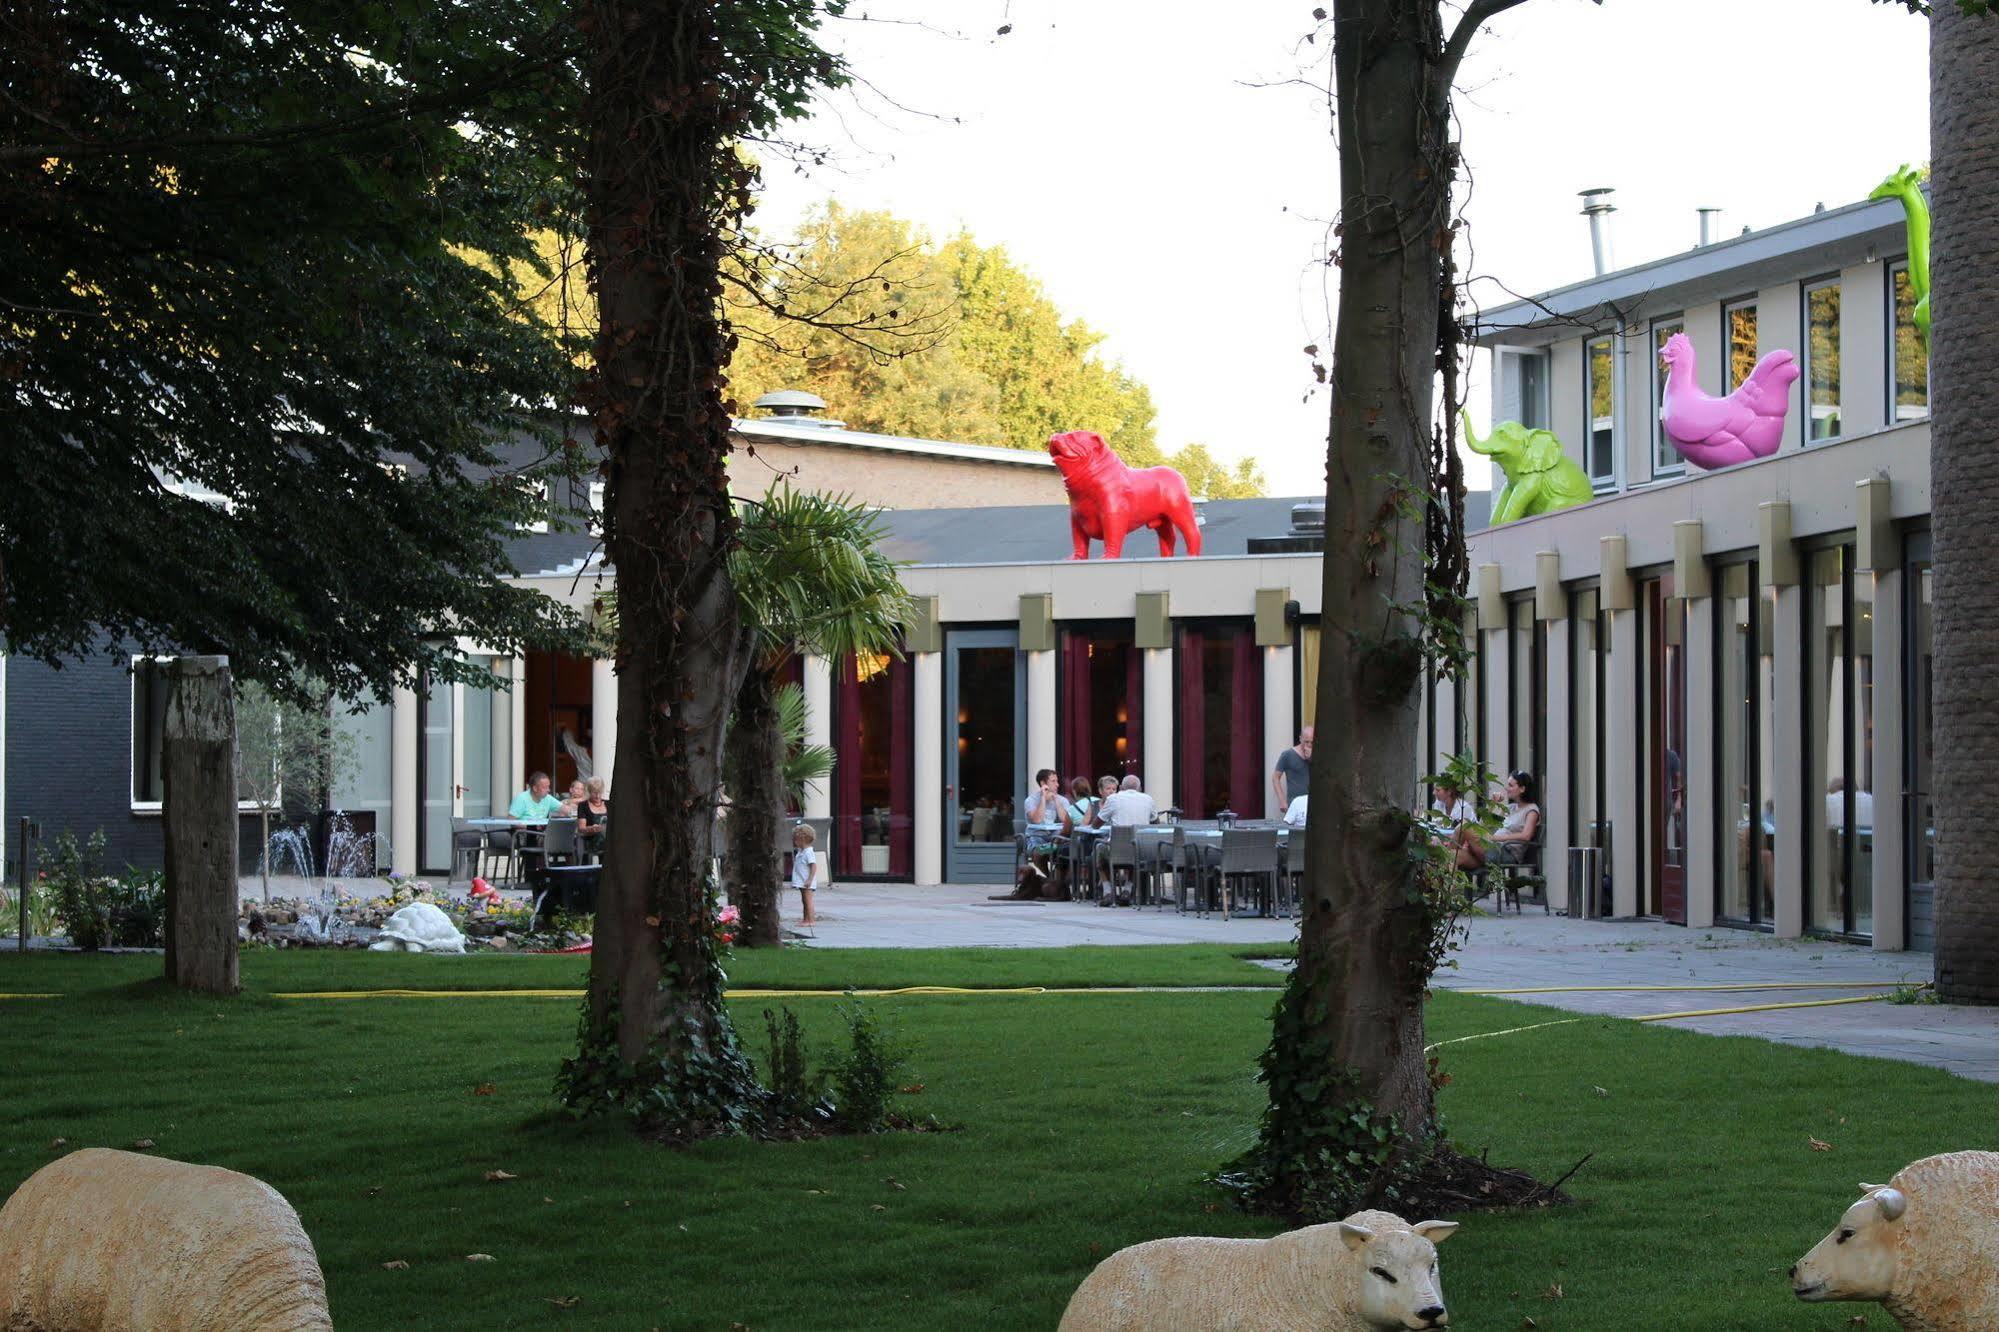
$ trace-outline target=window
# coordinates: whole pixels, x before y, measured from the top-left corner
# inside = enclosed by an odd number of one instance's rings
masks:
[[[131,803],[136,808],[159,808],[164,797],[163,763],[163,728],[169,690],[168,660],[135,657],[131,664]]]
[[[1719,703],[1715,787],[1720,876],[1719,917],[1730,924],[1766,925],[1772,920],[1776,849],[1773,787],[1772,718],[1763,701],[1772,697],[1774,682],[1770,641],[1771,598],[1758,590],[1758,565],[1749,561],[1715,569],[1715,644]]]
[[[1872,575],[1855,572],[1853,546],[1823,549],[1811,556],[1807,602],[1806,685],[1808,761],[1805,807],[1808,926],[1831,934],[1872,935],[1873,792],[1872,751]]]
[[[1597,588],[1586,588],[1570,593],[1571,675],[1571,788],[1572,842],[1579,846],[1603,848],[1607,847],[1606,801],[1602,778],[1604,773],[1603,680],[1608,644]]]
[[[1500,384],[1499,419],[1516,421],[1530,428],[1550,428],[1548,396],[1549,372],[1547,354],[1542,352],[1502,350],[1496,353]]]
[[[1593,484],[1600,489],[1613,485],[1615,477],[1615,401],[1613,339],[1607,335],[1589,339],[1585,344],[1586,382],[1586,405],[1589,421],[1586,469]]]
[[[1917,334],[1914,317],[1917,300],[1906,261],[1899,261],[1890,267],[1892,375],[1891,423],[1920,419],[1928,415],[1927,355]]]
[[[1686,463],[1660,423],[1660,414],[1663,408],[1667,371],[1660,357],[1666,342],[1671,336],[1684,332],[1684,318],[1676,315],[1654,321],[1652,328],[1652,344],[1654,351],[1652,366],[1652,400],[1653,476],[1658,477],[1684,474]]]
[[[517,531],[547,533],[550,529],[548,517],[549,509],[549,490],[546,478],[518,478],[515,483],[526,500],[533,505],[537,516],[527,520],[517,520],[514,527]]]
[[[1746,381],[1753,370],[1758,357],[1757,307],[1754,300],[1724,305],[1723,328],[1727,349],[1725,392],[1732,392]]]
[[[1836,279],[1807,284],[1805,289],[1806,357],[1805,374],[1807,386],[1805,439],[1807,443],[1836,438],[1841,434],[1840,404],[1841,384],[1840,304],[1842,291]]]

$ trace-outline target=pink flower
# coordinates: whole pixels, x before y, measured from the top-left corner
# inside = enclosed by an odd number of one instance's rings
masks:
[[[721,909],[717,918],[718,924],[728,925],[737,923],[740,918],[740,913],[736,905],[730,905]]]

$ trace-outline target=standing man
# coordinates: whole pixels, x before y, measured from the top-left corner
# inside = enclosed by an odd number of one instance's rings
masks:
[[[1277,758],[1271,780],[1277,808],[1287,813],[1293,802],[1307,795],[1309,787],[1309,768],[1313,745],[1314,727],[1306,726],[1299,734],[1296,744],[1283,750]]]

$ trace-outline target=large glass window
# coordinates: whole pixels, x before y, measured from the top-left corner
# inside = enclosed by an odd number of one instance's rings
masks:
[[[1670,575],[1642,583],[1642,603],[1639,696],[1641,709],[1639,781],[1644,818],[1641,823],[1645,892],[1640,912],[1685,923],[1685,897],[1687,704],[1684,658],[1686,602],[1675,595]]]
[[[1807,443],[1838,437],[1842,432],[1840,401],[1841,391],[1840,285],[1837,278],[1806,285],[1804,296],[1806,332],[1805,376],[1807,385],[1805,437]]]
[[[1178,626],[1175,659],[1179,698],[1176,734],[1177,800],[1187,818],[1208,818],[1225,808],[1248,817],[1265,806],[1267,756],[1262,754],[1262,663],[1250,625],[1211,623]]]
[[[1891,266],[1891,328],[1892,364],[1891,422],[1919,419],[1928,414],[1927,355],[1918,336],[1914,318],[1917,299],[1905,260]]]
[[[1141,655],[1136,648],[1129,620],[1121,626],[1063,628],[1059,641],[1061,721],[1056,762],[1066,790],[1069,779],[1080,775],[1094,783],[1099,776],[1142,773],[1140,708],[1142,700]]]
[[[168,661],[137,657],[131,664],[131,800],[135,806],[161,805],[165,796],[162,761],[164,716],[169,690]]]
[[[1717,594],[1715,598],[1718,702],[1720,707],[1716,785],[1721,854],[1720,918],[1737,923],[1768,923],[1772,918],[1775,824],[1768,777],[1771,756],[1769,708],[1765,704],[1773,681],[1769,599],[1757,591],[1758,569],[1754,562],[1730,564],[1716,570]]]
[[[912,666],[908,658],[879,654],[841,658],[834,666],[832,727],[839,761],[833,773],[833,798],[835,871],[842,876],[910,877],[913,843]]]
[[[419,695],[419,787],[421,792],[418,858],[418,870],[427,873],[444,873],[452,870],[452,825],[456,776],[454,769],[454,686],[428,678]]]
[[[1757,305],[1753,300],[1725,305],[1723,317],[1723,328],[1726,345],[1726,371],[1725,392],[1731,392],[1747,380],[1758,359]]]
[[[1652,411],[1651,428],[1653,444],[1653,474],[1657,476],[1680,475],[1686,470],[1684,460],[1671,440],[1666,434],[1660,419],[1663,406],[1668,370],[1660,356],[1669,337],[1684,332],[1684,318],[1677,316],[1655,321],[1652,326]]]
[[[1816,927],[1865,937],[1872,934],[1872,883],[1875,775],[1872,760],[1873,680],[1873,576],[1853,569],[1854,547],[1844,546],[1814,555],[1810,606],[1809,669],[1815,698],[1808,700],[1813,724],[1812,786],[1806,814],[1823,821],[1812,826],[1809,846],[1816,856],[1823,847],[1823,867],[1813,865],[1808,897]]]
[[[1518,369],[1519,381],[1519,421],[1528,428],[1548,428],[1550,424],[1548,406],[1548,357],[1544,354],[1521,354],[1512,358]]]
[[[1585,344],[1586,380],[1586,406],[1589,417],[1589,426],[1586,469],[1592,482],[1599,488],[1610,485],[1615,479],[1615,405],[1613,340],[1608,336],[1589,339]]]

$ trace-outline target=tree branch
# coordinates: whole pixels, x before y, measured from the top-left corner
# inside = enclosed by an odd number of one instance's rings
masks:
[[[1455,80],[1457,70],[1480,26],[1501,13],[1522,4],[1526,0],[1473,0],[1460,17],[1445,45],[1441,64],[1444,82],[1447,86]]]

